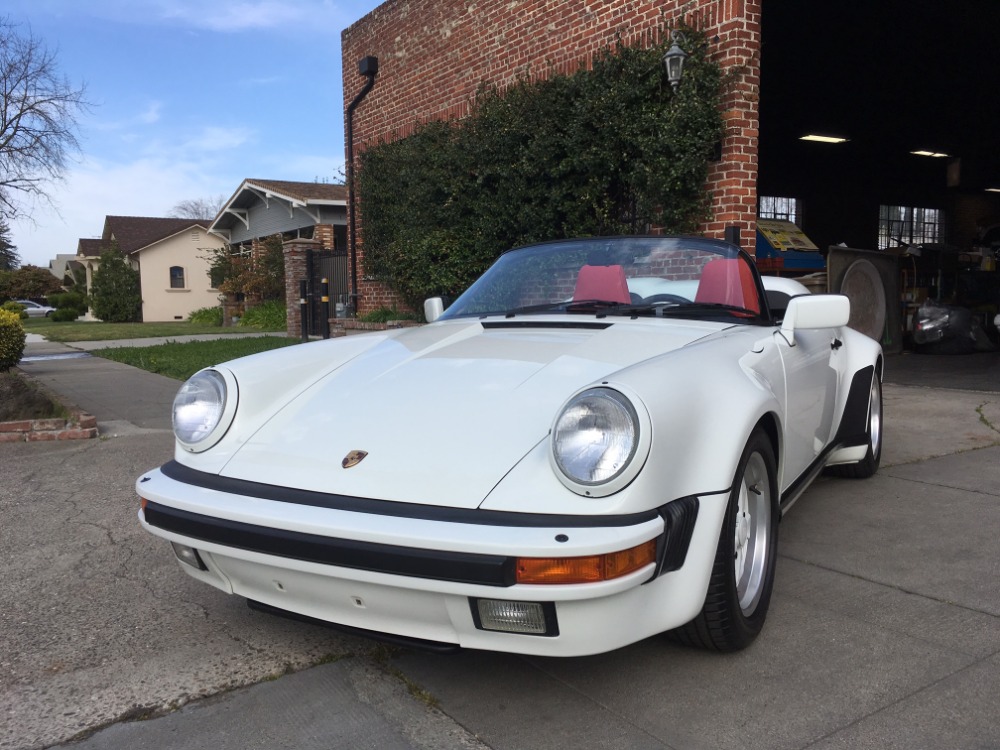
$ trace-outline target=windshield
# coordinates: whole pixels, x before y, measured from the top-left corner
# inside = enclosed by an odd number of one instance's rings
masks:
[[[501,315],[509,317],[557,312],[586,314],[673,317],[727,317],[739,322],[760,322],[767,316],[757,272],[747,255],[728,243],[700,238],[648,237],[619,237],[563,241],[531,246],[507,252],[445,312],[442,318]]]

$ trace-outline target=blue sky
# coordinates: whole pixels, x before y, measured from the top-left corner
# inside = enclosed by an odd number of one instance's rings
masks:
[[[100,236],[105,215],[164,216],[180,201],[225,196],[227,200],[245,178],[306,181],[342,179],[344,159],[343,114],[340,32],[380,4],[379,0],[4,0],[0,14],[41,40],[56,56],[58,67],[74,87],[84,85],[93,109],[79,117],[81,151],[71,163],[65,180],[49,189],[57,210],[37,205],[32,219],[11,223],[12,238],[23,263],[45,266],[58,253],[75,253],[78,238]]]

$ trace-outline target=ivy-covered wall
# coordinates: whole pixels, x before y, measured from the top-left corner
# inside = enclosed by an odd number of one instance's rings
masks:
[[[385,282],[414,308],[429,296],[457,296],[506,249],[533,242],[575,236],[641,234],[657,229],[670,233],[692,233],[710,216],[710,200],[704,189],[708,164],[722,135],[720,67],[705,56],[705,37],[689,29],[684,40],[688,55],[683,84],[675,93],[666,77],[663,56],[671,42],[649,47],[610,47],[596,57],[591,68],[538,81],[523,80],[501,92],[483,88],[466,119],[423,123],[410,136],[369,145],[360,158],[356,190],[364,213],[365,274]]]
[[[725,83],[719,109],[724,125],[720,160],[709,165],[704,185],[712,216],[699,224],[698,231],[720,238],[726,226],[738,226],[743,245],[752,248],[756,211],[757,87],[759,83],[760,0],[577,0],[389,0],[342,33],[345,109],[366,80],[357,74],[357,61],[370,54],[379,58],[380,71],[374,87],[354,114],[355,154],[384,140],[395,141],[412,134],[428,122],[466,118],[475,109],[477,93],[485,89],[502,93],[522,80],[542,80],[588,68],[610,46],[649,48],[662,42],[665,31],[685,25],[701,30],[707,42],[706,55],[720,66]],[[360,312],[399,303],[395,294],[368,271],[363,243],[359,241]],[[365,208],[358,210],[359,240],[364,236]]]

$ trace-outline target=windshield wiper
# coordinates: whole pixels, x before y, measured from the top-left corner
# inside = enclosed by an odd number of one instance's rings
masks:
[[[732,314],[742,317],[748,317],[759,318],[758,312],[742,307],[717,303],[661,303],[643,304],[620,306],[616,309],[609,311],[605,314],[627,316],[682,317],[721,313]]]
[[[505,317],[510,318],[522,314],[528,314],[553,311],[571,313],[603,312],[609,310],[625,307],[624,303],[595,299],[577,300],[565,302],[539,304],[510,309],[504,313]]]

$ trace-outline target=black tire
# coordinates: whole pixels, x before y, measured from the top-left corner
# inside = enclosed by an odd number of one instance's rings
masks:
[[[879,375],[876,371],[873,378],[870,395],[867,432],[868,442],[868,448],[865,458],[854,464],[845,464],[828,467],[827,471],[830,475],[858,479],[864,479],[869,478],[877,472],[880,464],[883,442],[883,412],[882,387]]]
[[[751,436],[742,454],[733,483],[719,539],[706,599],[701,612],[694,620],[673,632],[675,639],[687,645],[722,651],[735,651],[747,647],[760,632],[765,620],[773,587],[778,533],[779,511],[775,456],[771,442],[763,430],[757,428]]]

